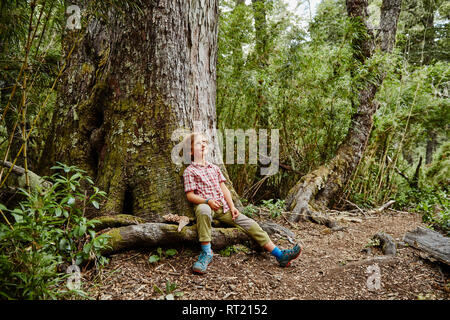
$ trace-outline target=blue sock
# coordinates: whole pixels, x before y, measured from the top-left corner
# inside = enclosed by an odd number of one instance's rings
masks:
[[[277,258],[280,258],[282,255],[282,251],[277,247],[275,247],[271,252],[271,254]]]
[[[201,247],[203,251],[209,255],[211,255],[212,254],[211,243],[207,243],[209,244],[201,244]]]

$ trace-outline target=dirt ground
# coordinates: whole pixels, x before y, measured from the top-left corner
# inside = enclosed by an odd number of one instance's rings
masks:
[[[235,246],[238,250],[229,256],[215,252],[213,261],[205,275],[194,275],[191,270],[200,250],[191,246],[173,248],[179,252],[174,256],[154,263],[148,261],[149,256],[156,253],[156,248],[139,249],[115,254],[110,257],[110,263],[99,272],[93,269],[83,272],[83,288],[93,298],[103,300],[121,300],[162,299],[170,293],[178,300],[197,300],[210,299],[219,300],[250,299],[273,300],[335,300],[347,299],[366,300],[441,299],[448,300],[450,296],[449,268],[441,263],[429,260],[417,250],[402,243],[404,234],[422,224],[420,215],[389,210],[380,214],[369,216],[360,215],[361,222],[341,222],[346,228],[341,231],[331,232],[327,227],[310,222],[300,222],[294,225],[290,224],[282,218],[275,220],[295,233],[297,242],[303,244],[303,251],[300,257],[287,268],[280,268],[273,257],[268,252],[256,252],[241,245]],[[389,234],[397,241],[397,254],[394,258],[383,255],[380,248],[369,245],[373,236],[381,230]],[[274,242],[282,248],[287,248],[293,246],[285,239],[273,237]],[[166,288],[167,283],[172,284],[172,288]],[[380,281],[376,282],[377,273]],[[369,252],[363,249],[369,247]]]

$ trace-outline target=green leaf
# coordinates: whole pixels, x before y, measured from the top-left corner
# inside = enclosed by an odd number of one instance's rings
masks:
[[[98,202],[94,200],[95,201],[92,201],[93,206],[97,209],[99,209],[99,203]]]
[[[71,181],[78,178],[82,176],[80,173],[75,173],[77,174],[72,175],[70,178]]]
[[[81,264],[83,261],[84,260],[81,254],[78,254],[76,257],[76,259],[75,264],[77,265],[81,265]]]
[[[16,215],[18,214],[11,213],[17,223],[23,222],[23,217],[20,215]]]
[[[161,294],[165,294],[164,293],[156,284],[153,286],[154,290]]]
[[[86,231],[86,227],[85,225],[81,225],[79,229],[79,235],[80,237],[84,235]]]
[[[70,197],[67,202],[68,205],[71,205],[75,203],[75,198],[74,197]]]
[[[59,249],[61,250],[65,250],[67,246],[67,240],[63,238],[63,239],[60,240],[59,245]]]
[[[168,249],[165,253],[166,256],[173,256],[177,254],[177,250],[175,249]]]
[[[57,207],[59,208],[56,208],[55,212],[55,216],[57,217],[61,216],[62,212],[61,208]]]
[[[160,259],[160,257],[156,255],[153,255],[149,257],[148,261],[151,263],[155,263],[159,261]]]

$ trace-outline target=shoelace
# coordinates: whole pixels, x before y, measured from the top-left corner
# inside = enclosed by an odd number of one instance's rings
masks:
[[[283,252],[283,256],[289,256],[297,253],[295,249],[297,247],[292,248],[294,249],[287,249],[287,250]]]
[[[202,252],[199,257],[198,262],[202,264],[206,264],[207,262],[208,256],[209,255],[204,252]]]

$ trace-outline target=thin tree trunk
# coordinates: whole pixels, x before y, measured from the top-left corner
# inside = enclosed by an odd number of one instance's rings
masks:
[[[365,150],[372,127],[374,114],[379,104],[373,99],[385,76],[383,71],[378,77],[378,83],[368,83],[359,91],[357,111],[353,114],[350,127],[346,137],[338,149],[336,156],[327,164],[322,166],[305,176],[291,189],[286,198],[286,209],[295,213],[309,213],[323,210],[332,205],[356,168]],[[357,49],[354,58],[363,63],[372,56],[377,45],[377,40],[372,31],[367,25],[368,14],[367,10],[368,4],[366,0],[348,0],[346,4],[349,17],[362,22],[365,27],[368,37],[359,36],[353,45]],[[383,52],[391,52],[394,46],[398,18],[401,7],[401,0],[384,0],[381,9],[380,31],[381,41],[379,45]],[[300,215],[292,215],[291,220],[295,221],[299,219]]]

